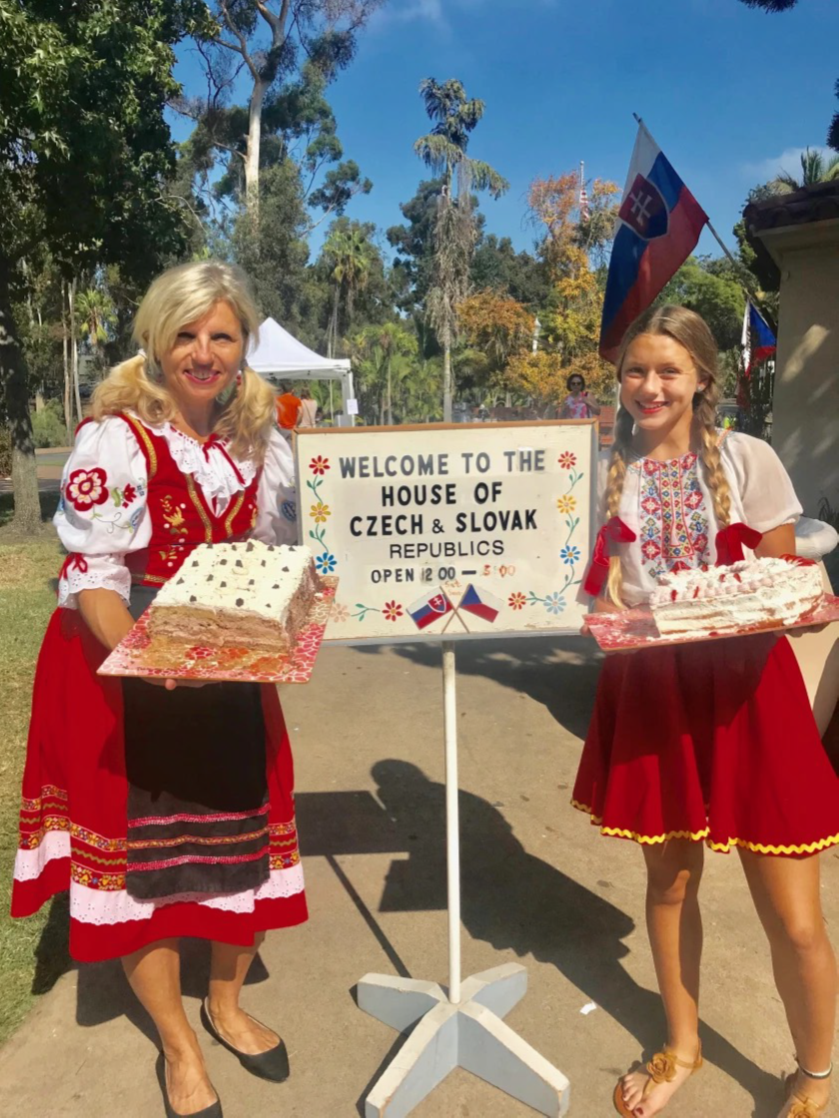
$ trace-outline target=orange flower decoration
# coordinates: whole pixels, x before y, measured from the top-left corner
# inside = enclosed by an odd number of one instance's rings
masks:
[[[509,596],[508,605],[515,610],[522,610],[526,602],[526,599],[524,594],[520,592],[515,592]]]
[[[383,612],[385,618],[389,621],[394,622],[404,614],[402,606],[394,601],[386,603]]]

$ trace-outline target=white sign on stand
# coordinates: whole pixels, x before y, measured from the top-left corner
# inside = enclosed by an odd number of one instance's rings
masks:
[[[502,1020],[527,991],[526,968],[510,963],[461,980],[459,839],[455,643],[461,639],[578,632],[586,607],[578,593],[592,543],[598,427],[589,421],[494,425],[432,425],[410,428],[307,429],[297,433],[298,515],[302,540],[312,548],[319,573],[339,576],[338,594],[325,639],[340,644],[434,641],[442,643],[446,778],[449,959],[448,989],[433,982],[369,974],[358,982],[358,1007],[410,1036],[365,1101],[365,1116],[405,1116],[456,1067],[465,1068],[548,1116],[566,1115],[570,1089],[566,1077],[506,1025]]]
[[[307,430],[298,433],[298,501],[301,541],[312,547],[319,572],[340,576],[338,597],[326,635],[326,640],[386,642],[578,632],[586,608],[578,599],[578,588],[591,548],[597,429],[591,421]]]

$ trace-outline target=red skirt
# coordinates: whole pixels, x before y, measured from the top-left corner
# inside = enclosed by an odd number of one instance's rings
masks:
[[[595,706],[571,801],[605,834],[652,845],[674,837],[705,841],[713,850],[728,852],[733,845],[766,854],[807,856],[839,842],[839,782],[820,740],[798,664],[786,637],[758,636],[666,647],[607,657],[600,677]]]
[[[276,688],[264,685],[261,692],[266,744],[268,876],[257,888],[228,893],[190,893],[143,899],[126,891],[128,785],[125,760],[122,684],[117,678],[95,676],[106,652],[73,610],[58,609],[51,618],[38,661],[24,775],[18,851],[12,897],[12,916],[30,916],[57,892],[70,890],[70,951],[75,959],[89,962],[126,955],[164,938],[190,936],[250,947],[258,932],[305,922],[307,913],[294,819],[292,755]]]

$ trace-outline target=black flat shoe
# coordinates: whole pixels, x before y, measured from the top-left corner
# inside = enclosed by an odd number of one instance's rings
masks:
[[[255,1075],[273,1082],[280,1083],[288,1079],[290,1072],[289,1059],[285,1043],[282,1039],[274,1048],[260,1054],[247,1054],[240,1051],[230,1044],[218,1033],[213,1024],[204,999],[201,1006],[201,1021],[208,1033],[221,1045],[238,1058],[243,1068]]]
[[[166,1119],[206,1119],[223,1119],[223,1110],[219,1099],[204,1109],[184,1115],[174,1110],[169,1100],[165,1077],[165,1058],[162,1052],[158,1059],[158,1077],[163,1095]]]

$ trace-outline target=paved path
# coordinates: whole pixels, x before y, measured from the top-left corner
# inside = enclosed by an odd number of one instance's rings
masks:
[[[246,992],[245,1005],[287,1037],[294,1074],[285,1086],[273,1086],[248,1076],[223,1049],[201,1038],[227,1116],[357,1116],[360,1101],[399,1044],[392,1030],[356,1010],[351,991],[364,972],[403,970],[418,978],[446,980],[440,653],[432,646],[325,650],[311,685],[283,690],[297,763],[300,821],[312,918],[305,927],[270,935]],[[466,644],[458,647],[462,789],[464,974],[518,959],[529,968],[530,991],[507,1021],[571,1079],[573,1116],[610,1116],[614,1078],[638,1057],[642,1045],[658,1046],[665,1035],[645,936],[641,858],[634,844],[601,837],[567,802],[596,680],[597,660],[587,642],[578,639]],[[0,1055],[0,1116],[155,1116],[164,1113],[154,1073],[156,1046],[116,964],[81,967],[62,978]],[[669,1116],[772,1116],[781,1104],[778,1074],[791,1066],[791,1051],[762,933],[750,906],[736,855],[708,857],[703,1033],[707,1065],[674,1100]],[[415,1113],[419,1116],[526,1116],[530,1110],[460,1071],[444,1082]],[[202,944],[189,943],[185,979],[189,1016],[196,1022],[208,964]],[[824,896],[832,928],[839,928],[839,861],[831,853],[824,858]],[[584,1016],[580,1010],[593,1000],[599,1008]]]
[[[47,448],[36,450],[37,468],[39,491],[43,493],[58,492],[62,473],[63,467],[70,453],[69,448]],[[11,493],[13,489],[11,478],[0,478],[0,494]]]

